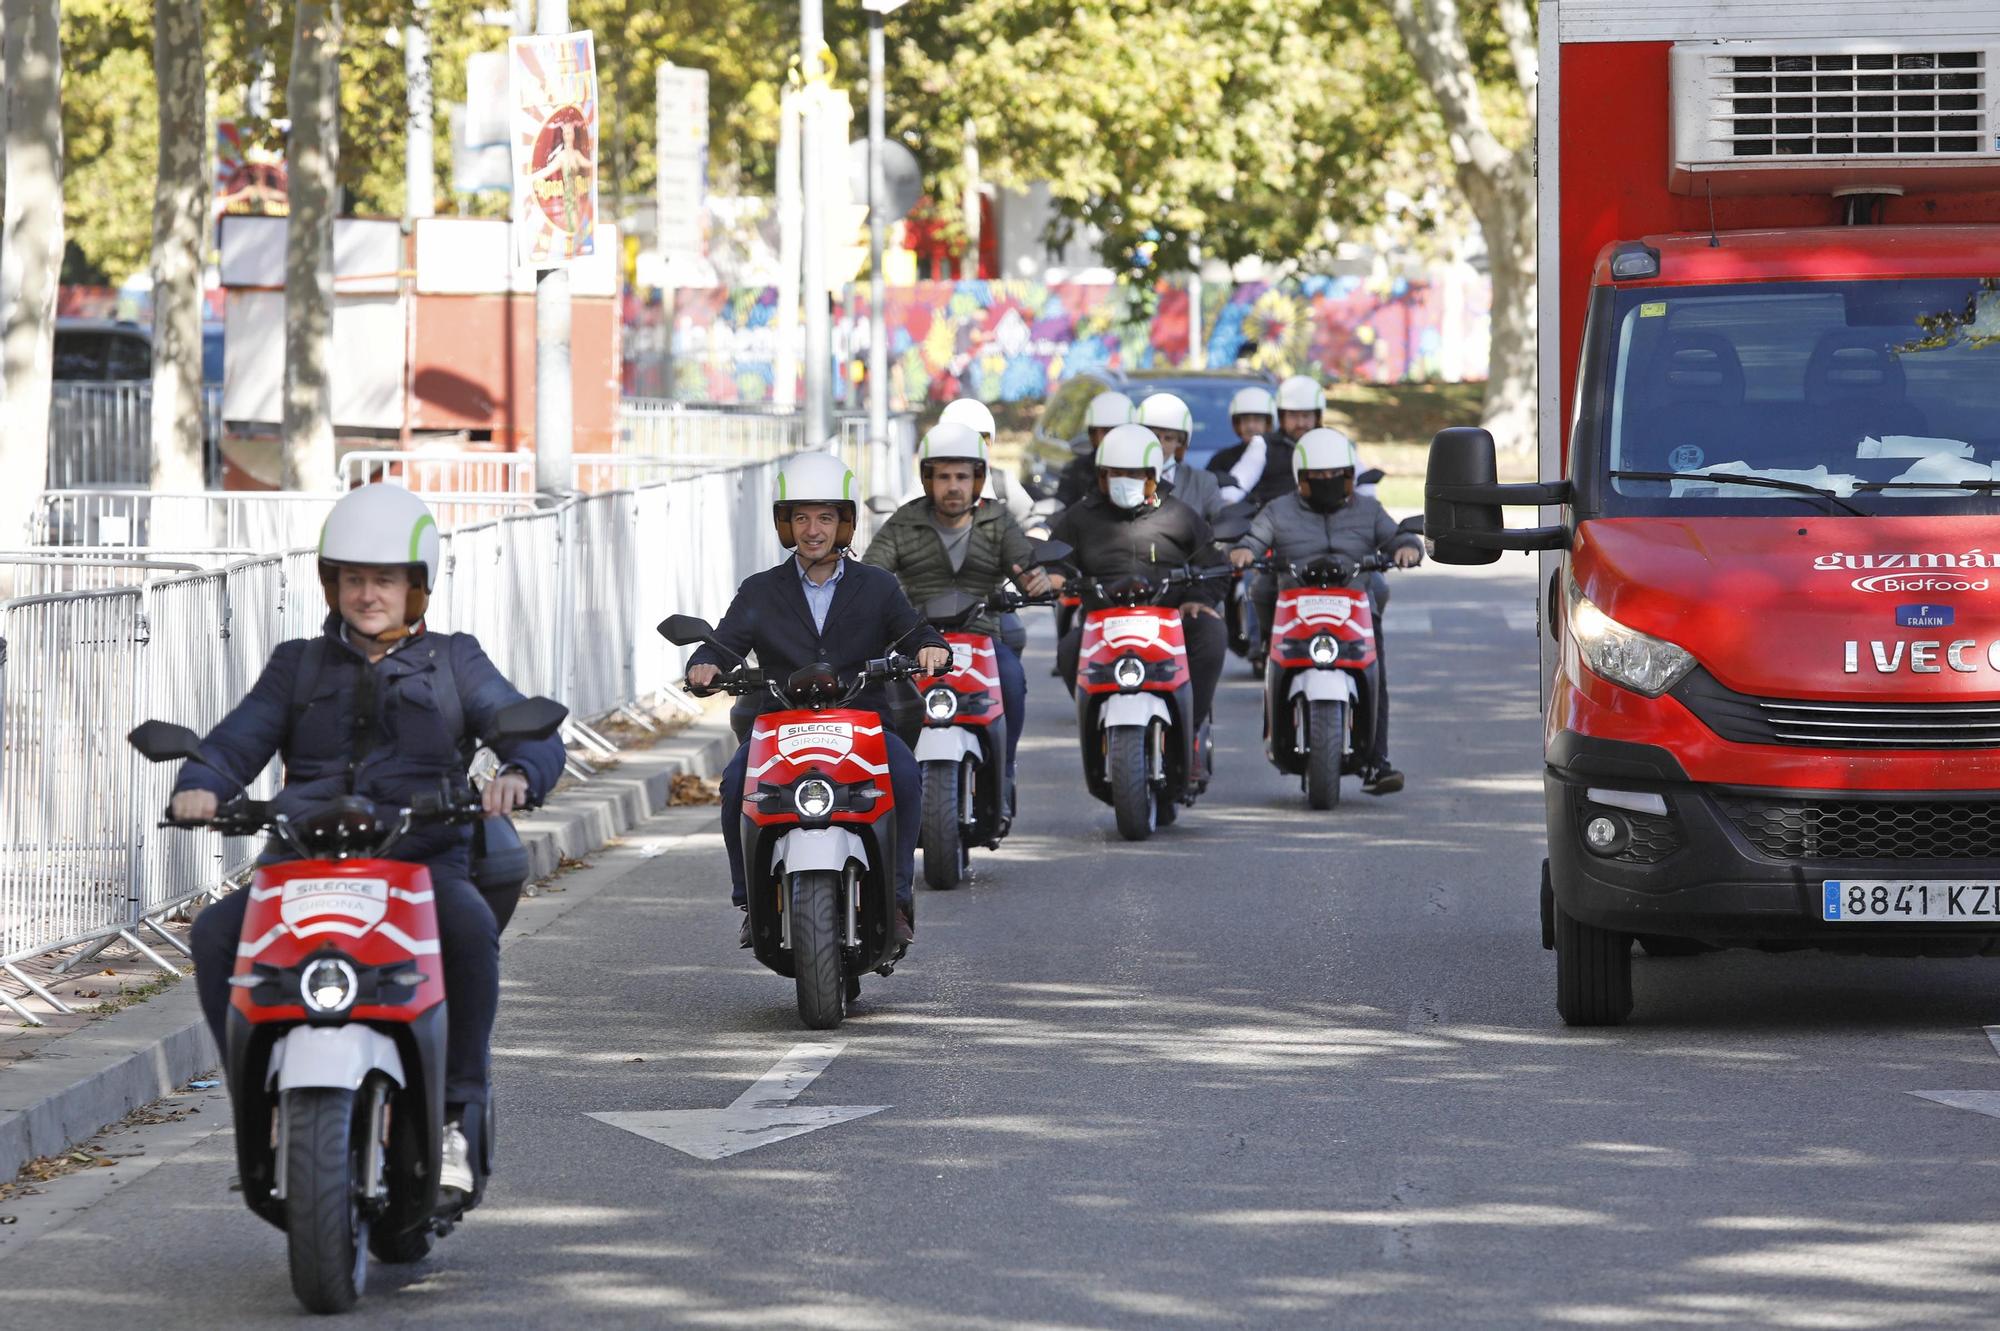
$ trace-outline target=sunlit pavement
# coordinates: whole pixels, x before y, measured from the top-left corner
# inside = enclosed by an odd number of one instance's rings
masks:
[[[1144,847],[1118,842],[1109,810],[1084,795],[1067,699],[1037,642],[1019,829],[1001,854],[978,852],[970,888],[920,899],[918,949],[892,979],[871,980],[831,1062],[796,1103],[888,1109],[720,1160],[698,1160],[587,1115],[723,1107],[801,1042],[789,985],[737,952],[712,810],[675,810],[646,834],[694,833],[656,857],[608,856],[590,875],[625,875],[508,953],[496,1068],[502,1116],[500,1171],[486,1207],[417,1269],[375,1268],[363,1313],[373,1325],[902,1327],[1991,1326],[2000,1302],[2000,1121],[1912,1097],[1920,1089],[2000,1090],[2000,1056],[1980,1028],[2000,1016],[1994,963],[1733,954],[1637,962],[1635,1024],[1613,1032],[1560,1027],[1534,910],[1542,826],[1530,566],[1516,556],[1499,571],[1400,575],[1388,622],[1404,795],[1368,800],[1350,778],[1339,810],[1317,815],[1260,754],[1257,689],[1234,659],[1219,704],[1220,774],[1208,798]],[[224,1131],[165,1140],[152,1171],[0,1262],[0,1324],[138,1317],[154,1327],[293,1323],[281,1236],[240,1207]]]

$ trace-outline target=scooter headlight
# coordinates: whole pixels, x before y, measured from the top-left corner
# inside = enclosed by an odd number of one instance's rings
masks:
[[[358,990],[358,978],[353,968],[345,960],[329,957],[310,962],[301,977],[300,988],[303,1005],[311,1012],[318,1014],[332,1014],[344,1011],[354,1003]]]
[[[952,689],[940,686],[929,690],[924,696],[924,706],[927,719],[933,723],[943,723],[952,720],[959,710],[958,694]]]
[[[1314,636],[1308,644],[1308,653],[1315,666],[1330,667],[1338,663],[1340,651],[1338,641],[1330,635],[1322,633]]]
[[[803,817],[810,819],[823,818],[831,812],[835,801],[835,793],[831,784],[823,779],[813,778],[799,783],[794,792],[795,809]]]
[[[1136,690],[1144,684],[1146,675],[1144,663],[1136,656],[1126,655],[1117,659],[1113,666],[1113,680],[1119,688],[1127,690]]]

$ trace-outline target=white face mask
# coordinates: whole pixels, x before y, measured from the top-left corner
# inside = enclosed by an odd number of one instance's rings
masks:
[[[1108,480],[1108,497],[1112,504],[1122,509],[1136,509],[1146,501],[1146,478],[1112,477]]]

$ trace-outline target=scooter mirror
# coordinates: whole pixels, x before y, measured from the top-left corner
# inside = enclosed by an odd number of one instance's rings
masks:
[[[962,591],[954,590],[928,599],[922,608],[924,616],[933,622],[957,620],[984,603],[980,600]]]
[[[1252,522],[1251,516],[1247,513],[1237,514],[1226,509],[1218,513],[1212,525],[1213,539],[1220,544],[1233,544],[1249,532]]]
[[[657,626],[657,630],[663,638],[679,646],[689,646],[708,642],[714,633],[707,621],[695,616],[675,614],[668,617]]]
[[[866,505],[870,512],[878,516],[886,516],[894,513],[900,506],[893,496],[878,494],[872,496],[866,501]]]
[[[128,733],[127,740],[145,759],[156,763],[179,759],[200,760],[199,737],[193,730],[177,724],[156,720],[147,720]]]
[[[1398,532],[1421,535],[1425,532],[1425,518],[1423,514],[1419,513],[1406,518],[1398,524]]]
[[[494,740],[545,739],[556,733],[568,715],[568,709],[558,702],[542,697],[526,699],[503,708],[496,714],[492,733],[488,738]]]
[[[1372,468],[1361,473],[1356,479],[1356,485],[1379,485],[1384,478],[1385,474],[1381,468]]]

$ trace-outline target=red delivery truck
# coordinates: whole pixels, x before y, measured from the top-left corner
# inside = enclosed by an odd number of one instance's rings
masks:
[[[1547,836],[1540,900],[1544,943],[1556,952],[1557,1009],[1569,1025],[1618,1024],[1630,1014],[1632,946],[1664,955],[1719,946],[1953,956],[1995,952],[2000,932],[2000,6],[1992,0],[1930,0],[1915,6],[1796,0],[1632,4],[1624,0],[1543,0],[1538,130],[1541,482],[1496,485],[1495,440],[1483,429],[1446,429],[1433,441],[1425,495],[1428,537],[1440,562],[1488,563],[1505,551],[1542,551]],[[1542,526],[1506,528],[1505,504],[1540,506]]]

